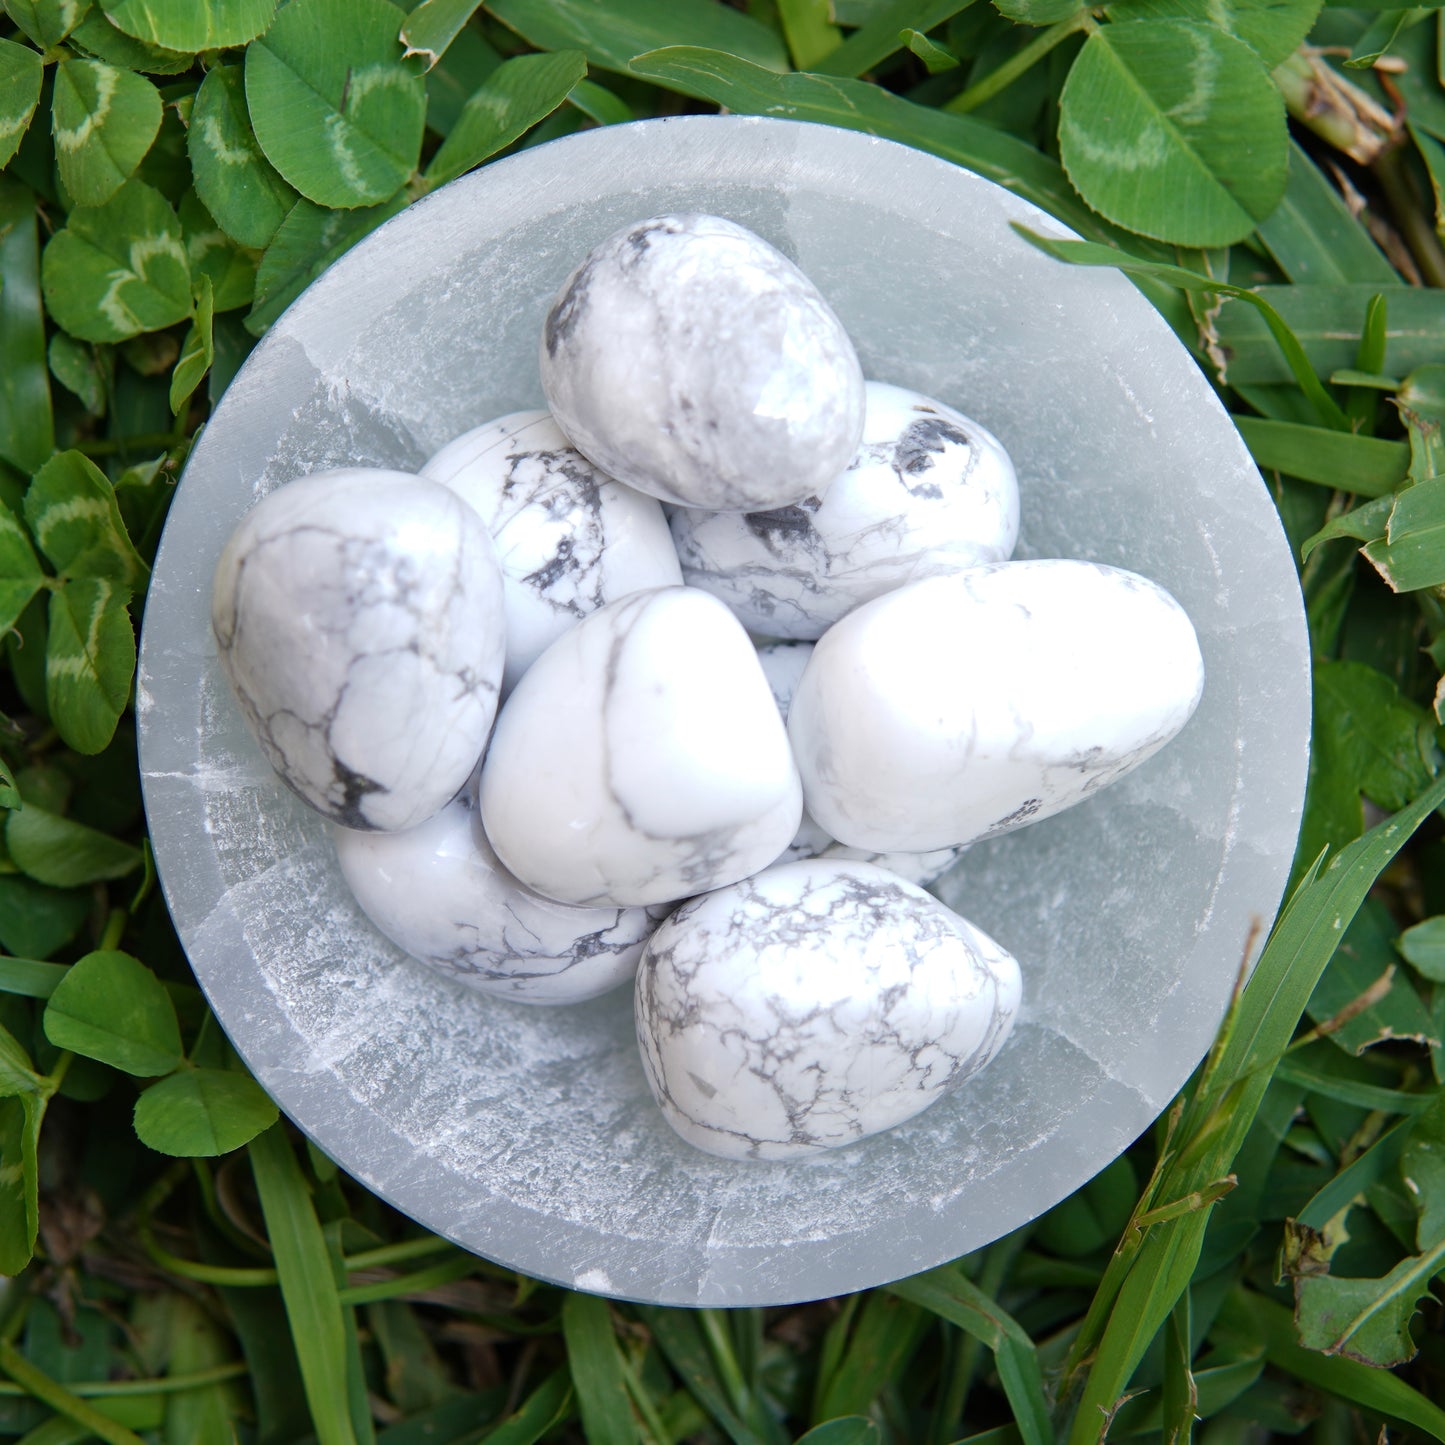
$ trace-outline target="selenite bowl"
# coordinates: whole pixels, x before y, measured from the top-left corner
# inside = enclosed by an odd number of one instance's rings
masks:
[[[1011,232],[1009,221],[1065,236],[1057,222],[989,182],[931,156],[848,131],[771,119],[687,117],[589,131],[520,153],[446,187],[390,221],[325,272],[275,325],[233,382],[189,460],[165,530],[145,614],[137,700],[146,804],[165,895],[197,976],[237,1049],[288,1115],[346,1171],[430,1229],[511,1268],[593,1292],[675,1305],[765,1305],[819,1298],[891,1281],[980,1247],[1046,1210],[1107,1164],[1166,1107],[1214,1036],[1254,923],[1269,923],[1280,901],[1303,804],[1309,719],[1307,634],[1291,555],[1266,489],[1213,390],[1163,320],[1119,273],[1059,265]],[[634,1040],[630,989],[582,1006],[541,1009],[476,995],[407,959],[372,928],[344,887],[324,823],[281,786],[250,737],[219,668],[208,616],[211,572],[226,537],[260,496],[300,474],[347,464],[414,469],[454,435],[508,411],[540,406],[537,336],[551,294],[589,247],[632,220],[692,209],[729,216],[776,244],[816,283],[853,336],[867,376],[919,389],[985,424],[1016,460],[1024,505],[1020,555],[1089,558],[1153,577],[1181,600],[1199,632],[1208,678],[1197,716],[1162,754],[1082,807],[972,850],[936,891],[1017,955],[1024,973],[1025,1009],[1001,1056],[981,1075],[900,1128],[800,1163],[737,1163],[705,1156],[675,1137],[650,1099]]]

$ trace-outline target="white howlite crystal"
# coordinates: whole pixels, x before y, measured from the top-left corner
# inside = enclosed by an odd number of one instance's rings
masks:
[[[849,467],[824,492],[781,509],[748,513],[678,510],[670,521],[685,581],[721,597],[750,631],[788,639],[815,639],[857,605],[914,580],[965,567],[1007,560],[1017,538],[1020,502],[1014,468],[1001,443],[979,424],[919,393],[879,382],[869,382],[863,440]]]
[[[675,587],[640,592],[607,605],[561,636],[525,674],[499,715],[478,790],[484,827],[497,855],[516,877],[545,896],[584,906],[645,905],[674,900],[735,881],[772,863],[795,833],[801,813],[801,792],[785,731],[750,640],[719,601],[694,589]]]
[[[862,605],[819,640],[792,702],[788,724],[811,815],[834,837],[862,849],[916,851],[975,841],[1051,816],[1123,776],[1163,747],[1187,722],[1202,695],[1203,664],[1194,630],[1181,606],[1160,586],[1131,572],[1082,561],[1042,560],[1003,563],[923,580]]]
[[[686,506],[743,512],[785,506],[822,491],[849,465],[862,433],[865,394],[858,359],[843,327],[816,288],[791,262],[751,231],[715,215],[666,215],[634,224],[597,245],[563,285],[546,318],[540,354],[542,384],[552,413],[574,445],[607,473],[656,498]]]
[[[594,998],[633,978],[643,945],[666,910],[635,908],[580,909],[535,895],[506,871],[487,842],[474,806],[464,795],[418,828],[398,833],[363,833],[336,827],[333,837],[341,870],[356,899],[376,927],[408,955],[480,992],[533,1004],[568,1004]]]
[[[682,904],[658,929],[645,948],[635,987],[638,1040],[649,1084],[669,1123],[685,1140],[712,1154],[739,1159],[786,1160],[851,1143],[910,1118],[993,1059],[1009,1034],[1020,1002],[1019,965],[998,944],[918,887],[868,863],[821,859],[783,864]]]
[[[405,473],[344,468],[299,479],[272,492],[245,516],[223,549],[214,576],[211,617],[221,662],[254,734],[283,781],[316,810],[345,827],[388,831],[412,828],[441,809],[467,782],[483,752],[495,712],[503,663],[504,629],[501,575],[490,539],[477,516],[444,486]]]
[[[851,848],[838,842],[820,827],[805,808],[799,828],[779,861],[791,861],[819,857],[846,859],[875,863],[919,886],[924,886],[937,880],[968,850],[966,843],[920,853],[882,852]],[[780,642],[759,646],[758,657],[780,713],[786,723],[794,693],[813,651],[813,644],[806,642]]]
[[[507,415],[457,437],[428,461],[419,474],[448,486],[477,512],[493,538],[502,570],[507,632],[504,695],[548,645],[576,622],[607,603],[636,590],[682,583],[680,568],[660,504],[599,471],[571,446],[548,412],[530,411]]]

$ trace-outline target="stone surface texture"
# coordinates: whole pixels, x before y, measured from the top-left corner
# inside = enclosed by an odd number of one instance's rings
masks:
[[[864,604],[820,639],[797,688],[789,714],[789,730],[811,814],[830,834],[859,849],[915,851],[976,842],[1057,814],[1125,775],[1168,743],[1192,716],[1203,692],[1203,661],[1189,616],[1162,587],[1132,572],[1082,561],[1038,560],[1003,563],[926,579]]]
[[[1014,467],[1001,443],[982,426],[940,402],[903,387],[869,381],[863,439],[849,467],[822,494],[778,510],[748,513],[675,510],[670,520],[685,581],[719,596],[752,632],[788,639],[815,639],[857,605],[911,581],[968,566],[1006,560],[1013,550],[1019,527],[1019,495]]]
[[[261,748],[287,786],[328,818],[350,828],[392,830],[412,828],[436,812],[464,786],[480,759],[495,712],[503,661],[504,627],[501,576],[490,539],[477,517],[441,485],[399,472],[354,468],[315,474],[273,492],[243,518],[222,550],[212,581],[212,626],[226,673]]]
[[[631,224],[593,248],[563,285],[546,317],[540,353],[541,381],[552,412],[574,445],[603,470],[651,496],[684,506],[747,511],[790,505],[826,488],[849,464],[863,431],[863,376],[849,335],[812,282],[780,252],[737,223],[711,214],[669,214]]]
[[[468,431],[441,449],[421,468],[420,475],[445,484],[475,510],[491,534],[502,570],[507,632],[504,696],[546,647],[577,621],[615,599],[639,589],[681,584],[680,568],[659,503],[597,470],[572,447],[548,413],[534,410],[510,414]]]
[[[870,851],[841,844],[818,825],[805,808],[798,830],[778,861],[794,861],[819,857],[869,862],[884,867],[915,885],[926,886],[934,882],[950,869],[967,850],[967,843],[918,853]],[[786,722],[794,693],[813,651],[813,643],[794,641],[764,644],[758,648],[758,657],[781,715]]]
[[[633,979],[643,945],[666,910],[635,908],[583,909],[546,899],[523,886],[504,869],[486,839],[474,804],[465,794],[418,828],[399,833],[365,833],[335,827],[333,839],[342,873],[361,907],[380,931],[411,957],[479,992],[530,1004],[566,1004],[589,1000]]]
[[[696,589],[674,587],[635,593],[592,614],[556,641],[524,676],[501,711],[481,776],[479,794],[484,827],[499,857],[518,878],[543,895],[576,904],[646,905],[678,899],[745,877],[775,860],[798,828],[802,797],[785,730],[750,640],[723,604]]]
[[[689,1142],[713,1154],[736,1159],[795,1159],[860,1140],[912,1117],[989,1062],[1007,1039],[1020,1003],[1019,965],[999,945],[922,890],[874,864],[821,859],[784,864],[682,904],[651,938],[638,971],[636,998],[638,1038],[650,1086],[670,1125]]]

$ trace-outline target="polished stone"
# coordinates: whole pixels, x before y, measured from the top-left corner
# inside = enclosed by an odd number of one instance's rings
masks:
[[[352,828],[390,830],[412,828],[439,810],[467,781],[480,758],[496,708],[504,642],[501,576],[490,539],[475,515],[439,484],[396,472],[351,467],[309,476],[271,493],[236,526],[216,565],[212,588],[212,625],[227,676],[263,751],[288,787],[331,820]]]
[[[488,843],[473,803],[465,794],[418,828],[399,833],[364,833],[335,827],[332,837],[343,876],[363,910],[382,933],[412,958],[479,992],[526,1003],[563,1004],[587,1001],[633,979],[642,948],[666,910],[637,908],[579,909],[538,896],[507,873]]]
[[[570,445],[548,412],[528,411],[507,415],[468,431],[445,446],[422,467],[420,475],[445,484],[475,510],[491,534],[502,570],[508,644],[502,690],[505,695],[546,647],[571,626],[610,601],[642,588],[681,584],[681,571],[659,503],[599,471]]]
[[[674,587],[636,593],[595,612],[561,637],[527,672],[502,709],[481,775],[479,796],[484,827],[499,857],[520,880],[547,897],[586,906],[658,904],[731,883],[773,862],[797,830],[802,796],[783,725],[747,634],[719,601],[694,589]]]
[[[784,256],[749,230],[717,215],[673,214],[636,222],[593,248],[564,284],[547,315],[540,353],[541,379],[551,410],[574,445],[605,471],[650,495],[685,506],[744,511],[788,505],[823,489],[845,469],[857,448],[863,424],[863,379],[855,351],[841,324],[813,283]]]
[[[908,582],[969,566],[1006,560],[1014,548],[1019,524],[1019,496],[1014,467],[1001,443],[982,426],[935,399],[905,388],[870,380],[863,438],[848,468],[822,493],[780,510],[740,514],[677,509],[670,518],[685,581],[719,596],[751,631],[780,638],[814,640],[856,606]]]
[[[815,821],[805,808],[798,830],[778,861],[793,861],[818,857],[845,859],[874,863],[921,887],[933,883],[949,870],[968,849],[967,843],[921,852],[882,852],[850,847],[838,842]],[[813,651],[813,644],[808,642],[776,642],[758,647],[758,657],[781,715],[786,722],[794,693]]]
[[[638,971],[636,996],[638,1039],[653,1094],[673,1128],[693,1145],[727,1159],[796,1159],[857,1141],[912,1117],[992,1060],[1011,1030],[1021,997],[1019,964],[999,945],[919,888],[872,864],[822,859],[784,864],[682,904],[651,938]]]
[[[816,644],[789,711],[789,731],[811,815],[838,840],[863,849],[914,851],[977,842],[1052,816],[1118,780],[1155,754],[1183,728],[1200,701],[1205,677],[1199,646],[1189,616],[1163,588],[1136,573],[1083,561],[1037,560],[1002,563],[926,579],[866,603],[835,626]]]

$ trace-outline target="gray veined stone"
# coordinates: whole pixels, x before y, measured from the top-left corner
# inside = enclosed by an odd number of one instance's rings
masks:
[[[387,830],[410,829],[436,813],[464,786],[480,759],[496,709],[505,639],[501,576],[489,536],[469,509],[439,484],[394,471],[348,468],[310,475],[270,494],[243,517],[221,552],[212,581],[212,626],[227,677],[265,754],[287,786],[323,815],[349,828]]]
[[[604,471],[661,500],[691,507],[746,511],[789,505],[825,488],[847,465],[861,437],[864,409],[862,372],[849,336],[814,284],[782,254],[746,228],[716,215],[672,214],[634,223],[593,248],[563,285],[546,318],[540,351],[541,382],[553,414],[573,444]]]
[[[690,1143],[721,1158],[757,1160],[799,1159],[863,1139],[913,1117],[992,1061],[1011,1031],[1022,994],[1020,967],[1002,947],[921,889],[873,864],[817,859],[783,864],[680,905],[650,939],[639,967],[636,990],[637,1035],[650,1087],[670,1125]]]

